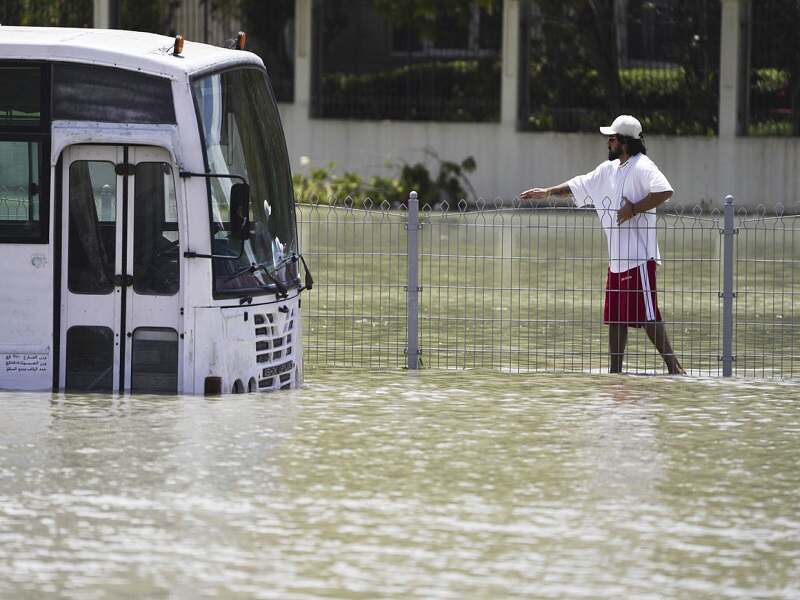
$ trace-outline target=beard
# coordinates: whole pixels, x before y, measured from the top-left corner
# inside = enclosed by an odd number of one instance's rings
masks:
[[[622,150],[618,148],[615,152],[614,150],[609,150],[608,155],[608,161],[612,161],[619,158],[621,156]]]

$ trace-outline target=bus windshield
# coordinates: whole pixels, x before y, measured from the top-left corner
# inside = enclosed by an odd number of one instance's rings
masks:
[[[296,275],[296,266],[292,259],[297,254],[293,187],[286,147],[277,107],[269,88],[265,72],[256,68],[239,68],[201,77],[193,81],[193,91],[199,114],[202,137],[205,145],[208,171],[215,174],[241,175],[250,185],[250,237],[244,244],[231,236],[229,212],[231,188],[238,180],[213,177],[209,178],[210,186],[211,249],[214,256],[241,257],[237,260],[214,259],[214,292],[256,291],[263,288],[273,288],[275,278],[290,286]]]

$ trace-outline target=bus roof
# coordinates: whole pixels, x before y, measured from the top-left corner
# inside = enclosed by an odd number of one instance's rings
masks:
[[[34,27],[14,27],[0,26],[0,60],[42,60],[60,62],[75,62],[116,67],[176,79],[183,78],[196,72],[240,64],[252,64],[264,67],[261,59],[250,52],[228,49],[186,40],[181,56],[173,55],[174,38],[155,34],[122,30]]]

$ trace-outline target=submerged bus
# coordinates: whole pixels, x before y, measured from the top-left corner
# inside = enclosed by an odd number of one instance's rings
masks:
[[[252,53],[131,31],[14,27],[0,26],[0,389],[119,393],[200,394],[264,391],[294,387],[302,381],[301,292],[313,283],[306,271],[302,280],[290,166],[278,110],[262,60]]]

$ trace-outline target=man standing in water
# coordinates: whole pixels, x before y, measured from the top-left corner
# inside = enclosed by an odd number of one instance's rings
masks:
[[[605,292],[604,321],[609,327],[610,373],[621,373],[629,327],[643,327],[649,338],[661,355],[671,374],[686,374],[671,347],[656,300],[656,265],[661,263],[656,236],[656,208],[672,196],[673,190],[666,178],[646,154],[640,122],[632,116],[621,115],[608,127],[600,127],[600,132],[608,137],[608,161],[602,163],[589,173],[577,176],[559,185],[548,188],[532,188],[519,194],[522,199],[543,199],[571,195],[577,206],[594,205],[606,235],[608,245],[609,265]]]

